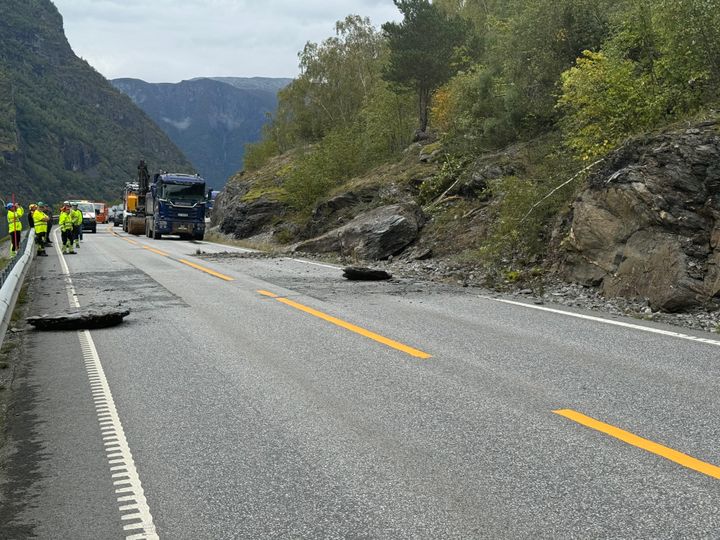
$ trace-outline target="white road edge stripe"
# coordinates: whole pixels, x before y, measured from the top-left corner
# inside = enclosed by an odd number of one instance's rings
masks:
[[[133,532],[125,540],[159,540],[150,511],[118,413],[97,351],[89,330],[77,331],[94,401],[104,443],[106,454],[112,475],[116,495],[120,495],[117,499],[120,504],[118,508],[123,521],[133,520],[137,522],[122,526],[125,533]],[[66,281],[70,305],[79,308],[80,304],[71,278],[69,268],[59,246],[61,241],[56,229],[55,246]]]
[[[480,298],[502,303],[519,306],[526,308],[549,312],[572,317],[588,320],[605,324],[618,326],[646,332],[652,333],[718,346],[720,346],[720,341],[671,331],[618,321],[576,313],[547,307],[491,297],[483,295],[479,295]]]
[[[288,258],[288,260],[289,260],[306,264],[318,266],[333,269],[340,269],[343,267],[327,264],[314,262],[301,259],[293,258]]]

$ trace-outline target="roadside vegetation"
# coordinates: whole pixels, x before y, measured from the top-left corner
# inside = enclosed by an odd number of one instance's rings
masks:
[[[436,171],[417,186],[417,197],[436,226],[482,213],[488,224],[481,237],[462,242],[457,258],[486,265],[505,276],[533,270],[546,253],[552,227],[562,219],[579,188],[607,154],[628,138],[678,121],[712,115],[720,96],[720,0],[434,0],[395,0],[404,20],[377,28],[360,16],[351,16],[337,23],[335,35],[320,43],[308,43],[300,54],[300,76],[280,93],[278,112],[264,130],[263,140],[247,148],[246,169],[252,176],[281,155],[289,155],[268,191],[294,208],[296,220],[306,219],[318,203],[360,177],[369,177],[389,163],[400,163],[408,146],[416,140],[438,154]],[[466,181],[487,163],[499,166],[502,171],[468,196],[451,197],[453,186]]]

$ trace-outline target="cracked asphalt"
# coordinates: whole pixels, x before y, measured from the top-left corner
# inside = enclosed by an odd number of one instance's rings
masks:
[[[720,417],[717,413],[720,375],[720,346],[496,302],[477,290],[402,279],[379,283],[349,283],[338,268],[293,259],[212,255],[235,249],[213,244],[129,237],[103,228],[86,236],[79,255],[66,258],[81,305],[122,303],[133,311],[122,325],[92,332],[160,539],[279,539],[718,538],[720,529],[720,480],[552,412],[568,408],[715,466],[720,466]],[[24,332],[24,364],[13,387],[8,443],[4,449],[0,528],[2,538],[123,538],[122,530],[76,333]],[[30,314],[68,307],[56,253],[35,262]],[[416,358],[376,337],[428,353],[429,358]],[[718,336],[689,331],[690,335],[712,339]]]

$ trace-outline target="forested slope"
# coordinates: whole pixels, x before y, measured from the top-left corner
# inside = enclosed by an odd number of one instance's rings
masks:
[[[191,172],[191,166],[179,150],[148,117],[90,66],[73,53],[64,35],[62,18],[50,0],[4,0],[0,5],[0,194],[5,197],[14,192],[22,199],[30,198],[52,200],[71,196],[117,198],[123,182],[134,177],[138,159],[143,158],[154,166]]]
[[[225,214],[214,217],[223,232],[292,246],[318,231],[317,220],[325,216],[324,230],[341,225],[370,208],[412,198],[428,218],[415,244],[424,256],[440,257],[449,266],[471,268],[491,283],[521,282],[551,272],[572,245],[587,245],[573,240],[573,202],[587,187],[588,179],[614,190],[615,178],[631,175],[635,167],[660,170],[636,150],[649,147],[651,141],[669,141],[669,148],[686,148],[684,130],[710,132],[703,155],[714,156],[720,149],[720,134],[715,137],[720,99],[720,0],[434,0],[396,0],[404,20],[376,27],[358,15],[337,23],[335,35],[320,43],[308,43],[300,54],[300,76],[280,93],[278,111],[259,144],[251,145],[246,155],[246,171],[231,182],[220,206]],[[682,274],[703,285],[698,295],[706,298],[717,289],[712,268],[720,210],[710,192],[717,183],[719,167],[676,152],[658,154],[677,166],[677,176],[642,174],[643,181],[701,186],[702,193],[676,200],[707,202],[673,209],[700,221],[694,245],[705,246],[702,256],[683,251],[681,228],[666,227],[670,205],[658,200],[651,206],[657,236],[670,236]],[[631,247],[621,235],[614,250],[621,259]],[[584,235],[601,233],[584,226]],[[669,185],[657,189],[667,193],[676,188]],[[252,208],[264,211],[258,220]]]

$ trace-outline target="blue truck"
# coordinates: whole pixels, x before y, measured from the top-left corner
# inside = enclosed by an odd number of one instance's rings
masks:
[[[145,198],[145,234],[150,238],[160,239],[164,235],[178,235],[183,238],[198,240],[202,240],[205,234],[206,188],[205,180],[201,176],[176,173],[161,173],[154,175]]]

